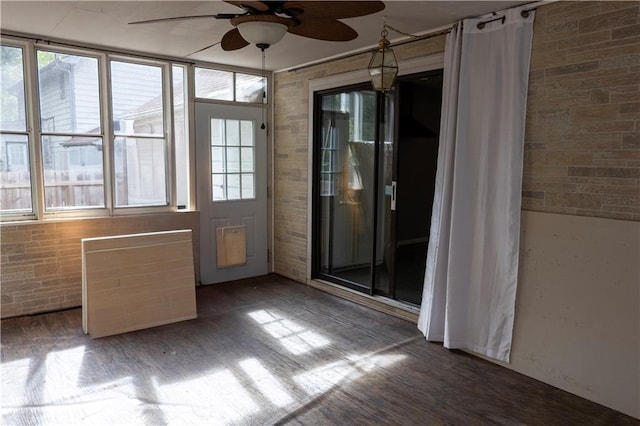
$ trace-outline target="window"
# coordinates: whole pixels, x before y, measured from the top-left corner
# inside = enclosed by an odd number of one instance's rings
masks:
[[[7,46],[3,45],[0,48],[1,92],[0,119],[0,213],[33,213],[29,147],[29,135],[27,131],[27,113],[25,100],[24,57],[24,51],[22,47]]]
[[[217,201],[251,199],[255,199],[255,165],[254,156],[255,152],[254,137],[254,126],[252,121],[244,120],[211,119],[211,156],[212,162],[211,166],[212,180],[212,200]]]
[[[240,102],[247,102],[260,103],[264,102],[263,97],[264,86],[262,77],[253,75],[236,73],[235,101]],[[266,96],[265,92],[264,96]]]
[[[111,61],[111,98],[114,129],[115,207],[156,206],[168,205],[168,178],[167,151],[168,143],[165,133],[165,117],[163,83],[163,70],[162,66],[118,61]]]
[[[0,111],[0,220],[44,218],[50,216],[71,218],[100,215],[191,208],[194,188],[190,134],[193,127],[189,113],[189,77],[196,75],[193,82],[198,97],[230,102],[265,103],[263,78],[259,75],[223,70],[189,67],[183,64],[107,52],[92,48],[62,46],[15,39],[7,35],[0,45],[0,88],[2,92]],[[216,201],[251,199],[255,197],[254,131],[252,122],[222,120],[218,125],[222,132],[211,148],[218,153],[212,178],[217,184]]]
[[[266,87],[263,83],[263,78],[259,76],[234,72],[201,68],[195,68],[195,81],[196,97],[217,100],[242,102],[261,103],[266,102]]]
[[[234,96],[233,85],[233,72],[215,70],[200,68],[196,68],[195,73],[195,85],[196,97],[219,100],[233,101]]]
[[[98,66],[98,58],[41,50],[37,50],[37,61],[40,113],[41,119],[41,143],[44,180],[45,211],[90,208],[105,208],[102,129],[100,116],[101,112]]]

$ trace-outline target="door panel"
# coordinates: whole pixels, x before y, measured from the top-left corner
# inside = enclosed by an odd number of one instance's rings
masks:
[[[396,143],[396,167],[395,176],[398,181],[396,195],[396,224],[394,294],[396,299],[417,305],[421,303],[427,251],[435,186],[442,96],[442,70],[435,70],[424,74],[420,78],[399,82],[397,86],[400,102]]]
[[[196,103],[196,129],[198,192],[198,207],[200,211],[201,236],[200,243],[201,281],[204,285],[262,275],[268,273],[267,166],[267,151],[266,132],[260,128],[261,108],[242,106],[219,105],[204,103]],[[235,262],[233,266],[218,266],[218,249],[232,254],[235,260],[239,252],[246,253],[246,262]],[[225,233],[217,231],[239,226],[246,226],[246,238],[240,243],[234,239],[216,239]]]
[[[421,300],[436,173],[442,89],[442,70],[434,70],[422,74],[401,78],[392,91],[384,93],[373,92],[365,87],[354,86],[316,94],[315,111],[314,233],[313,275],[354,289],[419,305]]]
[[[362,290],[371,291],[371,274],[374,216],[372,206],[375,188],[372,178],[374,169],[373,154],[375,147],[371,125],[376,117],[364,112],[375,107],[375,93],[371,91],[353,91],[323,96],[320,102],[319,121],[321,125],[318,131],[319,144],[317,153],[319,160],[318,168],[319,178],[317,195],[318,211],[317,269],[318,273],[337,279],[346,285]]]
[[[378,145],[378,185],[376,241],[376,258],[375,283],[374,288],[376,293],[389,297],[393,297],[393,280],[395,264],[395,253],[394,249],[396,236],[395,231],[395,208],[392,208],[395,196],[394,179],[394,162],[395,145],[393,132],[394,128],[394,92],[387,92],[382,96],[380,108],[378,112],[379,130],[379,138],[381,142]]]

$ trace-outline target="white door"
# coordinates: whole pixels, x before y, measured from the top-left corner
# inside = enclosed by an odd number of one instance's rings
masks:
[[[267,165],[267,144],[266,131],[261,129],[262,119],[262,109],[257,107],[196,103],[196,136],[198,204],[200,212],[200,264],[202,284],[209,284],[268,274]]]

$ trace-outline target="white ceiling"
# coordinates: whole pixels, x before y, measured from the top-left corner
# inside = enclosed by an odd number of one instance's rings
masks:
[[[224,33],[233,28],[228,20],[202,19],[185,20],[139,25],[128,25],[133,21],[177,16],[243,12],[240,8],[218,0],[200,1],[61,1],[1,0],[0,5],[0,26],[3,32],[30,34],[44,39],[63,40],[200,61],[259,69],[261,65],[260,50],[251,45],[239,50],[226,52],[218,45],[198,53],[193,52],[220,41]],[[385,1],[386,9],[373,15],[342,20],[357,31],[359,36],[350,42],[331,42],[314,40],[287,33],[282,41],[267,49],[267,70],[282,70],[329,57],[373,47],[379,39],[384,16],[389,25],[405,33],[418,34],[451,24],[463,18],[476,16],[530,2],[526,1]],[[407,38],[390,31],[389,40]]]

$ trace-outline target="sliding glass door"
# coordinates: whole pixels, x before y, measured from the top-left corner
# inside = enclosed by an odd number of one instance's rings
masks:
[[[386,170],[392,163],[392,153],[390,133],[391,127],[383,117],[394,117],[391,113],[393,104],[390,96],[382,97],[375,90],[355,89],[320,94],[316,97],[315,208],[315,274],[354,288],[373,294],[375,280],[382,280],[389,276],[385,263],[386,244],[388,237],[385,225],[390,195],[384,184],[392,175]]]
[[[316,93],[314,101],[313,260],[313,277],[328,281],[371,294],[377,294],[416,305],[420,305],[437,162],[442,84],[442,70],[435,70],[399,80],[393,91],[383,94],[363,85]]]

